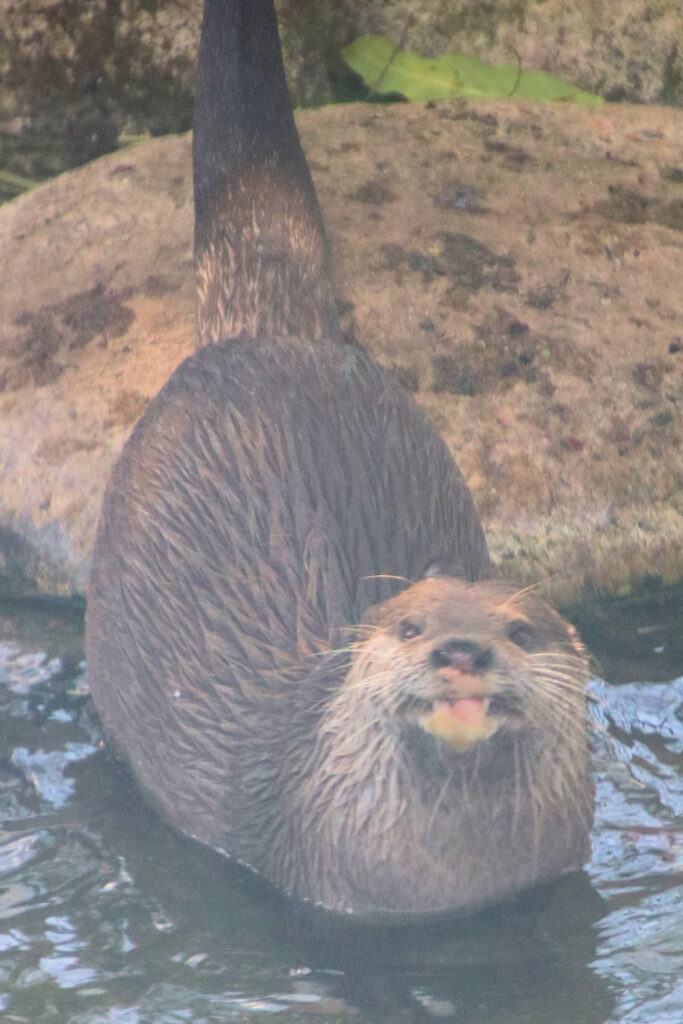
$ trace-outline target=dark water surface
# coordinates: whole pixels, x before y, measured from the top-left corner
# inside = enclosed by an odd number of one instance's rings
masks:
[[[149,1024],[260,1022],[279,1014],[283,1022],[356,1020],[361,1024],[442,1020],[471,1024],[682,1024],[683,1012],[683,592],[575,610],[574,617],[610,684],[593,684],[598,801],[592,860],[586,871],[527,894],[515,903],[466,920],[402,929],[361,929],[302,914],[225,860],[176,836],[143,805],[126,776],[100,747],[100,730],[89,703],[82,655],[82,617],[76,605],[0,600],[0,1017],[3,1022]]]

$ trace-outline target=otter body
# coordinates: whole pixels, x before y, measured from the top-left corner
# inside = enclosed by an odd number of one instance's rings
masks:
[[[175,827],[252,867],[286,892],[336,910],[367,915],[453,911],[498,899],[532,882],[578,868],[586,855],[591,806],[583,692],[587,663],[570,628],[540,600],[490,581],[485,539],[470,494],[446,447],[410,397],[363,352],[339,342],[317,201],[292,122],[257,96],[258,77],[271,90],[282,80],[272,4],[263,0],[207,0],[201,48],[195,143],[196,250],[199,350],[177,370],[133,430],[107,486],[94,549],[86,621],[86,649],[91,689],[105,729],[152,802]],[[238,337],[216,341],[225,328]],[[269,56],[262,73],[255,55]]]
[[[585,663],[562,619],[530,596],[513,601],[499,583],[465,584],[489,571],[484,539],[469,493],[442,441],[391,378],[358,350],[288,338],[271,342],[229,342],[203,349],[179,368],[135,429],[109,484],[98,532],[88,605],[88,665],[93,692],[104,726],[165,818],[188,834],[245,862],[295,896],[356,913],[433,912],[494,900],[529,882],[580,866],[585,855],[590,803],[583,704]],[[457,741],[458,715],[449,732],[448,709],[465,685],[465,709],[488,698],[492,703]],[[430,567],[444,565],[460,578],[429,578],[401,590]],[[528,654],[504,633],[510,621],[527,635]],[[457,649],[451,664],[440,665],[436,653],[449,643]]]

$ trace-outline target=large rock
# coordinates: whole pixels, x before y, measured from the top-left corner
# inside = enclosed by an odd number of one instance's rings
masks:
[[[0,166],[21,174],[42,178],[116,148],[120,133],[182,131],[190,126],[202,0],[0,0]],[[614,0],[589,4],[582,0],[503,0],[495,4],[472,0],[368,0],[279,0],[277,5],[291,89],[296,104],[310,105],[326,101],[348,90],[349,73],[342,63],[341,48],[362,33],[382,33],[409,49],[433,55],[454,51],[473,53],[488,61],[519,60],[525,69],[544,69],[610,98],[683,105],[683,11],[679,0]]]
[[[683,368],[683,176],[680,112],[658,108],[542,106],[512,101],[497,103],[340,107],[305,113],[298,119],[327,222],[347,329],[411,389],[448,441],[474,492],[497,564],[522,583],[543,579],[555,598],[575,597],[585,585],[617,590],[650,573],[672,582],[683,574],[683,472],[681,407]],[[7,573],[24,573],[50,593],[82,592],[102,488],[109,468],[138,415],[193,344],[192,217],[189,137],[157,139],[64,175],[0,209],[0,249],[4,254],[0,318],[0,543]]]

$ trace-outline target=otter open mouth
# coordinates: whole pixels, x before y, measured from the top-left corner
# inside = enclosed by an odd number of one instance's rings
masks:
[[[495,692],[491,694],[482,695],[470,694],[466,695],[440,696],[432,700],[415,696],[409,696],[402,701],[398,709],[401,715],[415,721],[423,716],[432,712],[441,704],[447,704],[454,708],[458,704],[457,713],[466,716],[474,710],[477,706],[466,704],[469,701],[485,703],[485,713],[502,718],[513,718],[520,719],[524,718],[521,701],[511,694],[500,692]]]
[[[475,743],[489,738],[506,724],[518,724],[524,718],[519,700],[509,693],[478,694],[471,692],[465,695],[451,694],[431,700],[411,696],[401,706],[401,713],[417,724],[425,731],[446,741],[460,751],[466,750]]]
[[[419,723],[424,730],[446,741],[459,751],[465,750],[476,742],[487,739],[495,733],[503,722],[500,718],[489,714],[491,699],[488,695],[469,695],[465,697],[456,697],[435,701],[431,712],[420,717]]]

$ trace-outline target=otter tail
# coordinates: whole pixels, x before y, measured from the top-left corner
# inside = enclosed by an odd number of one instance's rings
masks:
[[[289,103],[273,0],[205,0],[198,65],[193,145],[195,220],[195,263],[197,287],[197,347],[241,334],[260,338],[295,335],[312,340],[339,335],[321,212]]]

